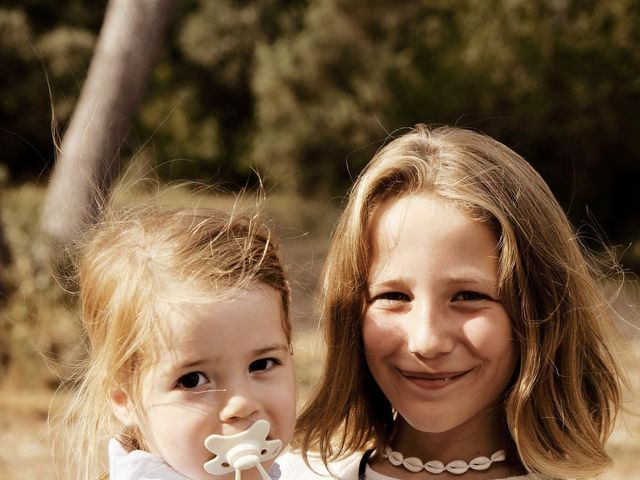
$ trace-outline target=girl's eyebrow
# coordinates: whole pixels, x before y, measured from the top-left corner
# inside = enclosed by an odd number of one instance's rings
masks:
[[[394,288],[403,285],[412,285],[416,282],[408,277],[400,276],[398,277],[391,277],[380,281],[372,282],[367,283],[368,288],[380,288],[389,287]]]
[[[448,283],[459,284],[497,284],[497,278],[485,275],[480,272],[473,271],[471,272],[465,272],[446,274],[441,277],[440,280]],[[370,288],[383,288],[387,287],[410,286],[416,283],[414,279],[402,276],[397,277],[393,277],[374,282],[368,282],[367,287]]]
[[[490,283],[494,284],[497,283],[497,278],[494,278],[477,273],[473,273],[453,274],[448,277],[448,281],[452,283],[472,283],[483,284]]]

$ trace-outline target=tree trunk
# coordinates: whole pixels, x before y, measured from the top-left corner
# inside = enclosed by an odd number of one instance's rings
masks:
[[[42,230],[60,245],[68,244],[87,222],[95,221],[100,217],[102,201],[107,198],[120,166],[119,151],[130,129],[132,120],[145,92],[151,70],[159,53],[172,10],[174,0],[110,0],[91,64],[76,107],[64,136],[48,189],[43,211]]]
[[[2,306],[6,301],[9,292],[8,283],[8,279],[5,274],[5,271],[12,262],[12,254],[8,243],[5,238],[3,225],[1,215],[0,218],[0,306]],[[1,371],[3,366],[2,357],[2,343],[0,340],[0,369]],[[2,320],[0,317],[0,328],[2,328]]]
[[[5,238],[3,226],[2,222],[2,218],[0,216],[0,275],[3,268],[8,266],[12,262],[12,258],[11,251],[9,247],[8,243]]]

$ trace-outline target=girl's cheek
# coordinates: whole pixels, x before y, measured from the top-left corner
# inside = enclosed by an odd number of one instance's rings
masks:
[[[363,319],[363,328],[374,329],[384,332],[400,331],[400,323],[398,319],[394,317],[391,313],[383,309],[371,307],[365,311]]]
[[[364,345],[367,350],[373,350],[377,351],[390,349],[396,344],[404,338],[404,331],[399,323],[388,316],[381,312],[368,311],[363,320],[362,333]]]
[[[514,335],[509,317],[502,311],[497,315],[480,316],[465,321],[462,327],[463,334],[468,344],[478,352],[485,352],[494,350],[512,342]]]

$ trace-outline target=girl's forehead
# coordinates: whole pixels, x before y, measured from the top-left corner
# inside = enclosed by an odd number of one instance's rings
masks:
[[[434,222],[433,219],[462,219],[466,222],[473,220],[466,211],[445,200],[438,196],[429,194],[411,194],[402,196],[391,197],[382,202],[372,213],[368,228],[368,235],[373,243],[382,241],[391,242],[397,241],[402,234],[415,229],[432,232],[443,231],[441,222]]]
[[[365,235],[371,244],[375,237],[379,238],[396,234],[407,227],[416,227],[427,229],[431,232],[441,230],[441,222],[434,222],[433,218],[456,219],[465,223],[472,222],[488,226],[494,231],[494,236],[499,237],[498,229],[494,228],[495,219],[492,214],[479,206],[467,201],[447,198],[437,193],[428,193],[415,192],[402,195],[398,195],[387,198],[373,208],[366,226]]]
[[[390,200],[379,209],[371,225],[370,236],[370,274],[385,272],[390,273],[399,271],[432,273],[437,271],[453,277],[463,276],[490,277],[496,276],[498,252],[498,240],[492,229],[485,223],[475,219],[464,211],[435,197],[422,195],[413,195]],[[482,276],[476,273],[483,272]]]

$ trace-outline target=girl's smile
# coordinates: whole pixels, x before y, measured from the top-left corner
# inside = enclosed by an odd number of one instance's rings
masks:
[[[429,373],[430,372],[410,371],[400,370],[400,374],[404,376],[407,380],[420,388],[427,390],[438,390],[455,385],[466,377],[473,369],[460,371],[439,372]]]

